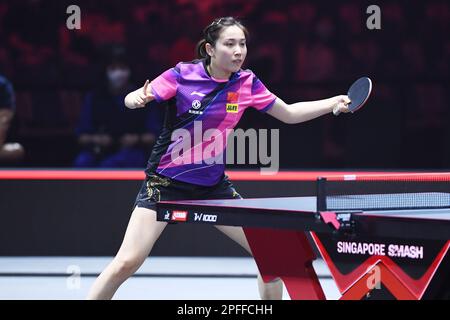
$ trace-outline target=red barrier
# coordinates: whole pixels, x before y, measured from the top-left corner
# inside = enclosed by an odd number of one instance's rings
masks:
[[[281,171],[273,175],[263,175],[258,171],[237,171],[231,170],[226,172],[230,179],[236,181],[314,181],[321,176],[330,179],[342,180],[361,179],[384,180],[388,179],[397,180],[401,177],[424,177],[433,176],[440,177],[445,180],[450,179],[450,172],[436,173],[424,173],[404,172],[400,173],[396,172],[366,172],[362,171],[354,172],[330,171]],[[0,180],[143,180],[145,176],[143,170],[47,170],[0,170]]]

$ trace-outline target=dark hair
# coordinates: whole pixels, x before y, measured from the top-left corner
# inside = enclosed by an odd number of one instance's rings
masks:
[[[200,40],[196,47],[197,58],[205,58],[208,65],[210,62],[210,57],[206,51],[206,43],[210,43],[214,47],[219,37],[222,30],[226,27],[233,26],[235,25],[242,29],[247,40],[249,36],[247,28],[238,20],[233,17],[220,17],[222,18],[217,18],[203,30],[203,39]]]

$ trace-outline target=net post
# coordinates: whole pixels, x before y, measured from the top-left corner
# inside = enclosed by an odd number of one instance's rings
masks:
[[[316,208],[318,212],[320,212],[327,211],[326,198],[326,185],[327,179],[324,177],[319,177],[317,178],[316,191],[316,199],[317,203]]]

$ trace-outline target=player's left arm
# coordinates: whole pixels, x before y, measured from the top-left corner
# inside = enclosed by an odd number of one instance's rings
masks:
[[[338,106],[340,112],[344,113],[349,112],[347,105],[350,101],[347,95],[339,95],[331,98],[320,100],[301,102],[290,104],[285,103],[284,101],[277,97],[273,105],[267,113],[272,116],[281,121],[288,124],[294,124],[304,122],[321,116],[333,112],[334,107]]]

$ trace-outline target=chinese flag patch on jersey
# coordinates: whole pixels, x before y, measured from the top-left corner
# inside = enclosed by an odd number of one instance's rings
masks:
[[[238,92],[228,92],[227,95],[227,102],[230,103],[236,103],[238,102],[239,94]]]

